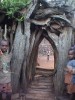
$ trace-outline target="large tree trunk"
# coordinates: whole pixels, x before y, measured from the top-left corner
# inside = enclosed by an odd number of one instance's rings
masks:
[[[20,22],[18,25],[17,30],[15,34],[16,34],[15,37],[13,48],[13,53],[11,62],[12,76],[11,74],[12,82],[12,88],[14,93],[18,92],[19,88],[19,86],[23,86],[22,87],[25,91],[27,79],[26,78],[26,71],[27,61],[29,54],[28,50],[29,52],[30,41],[30,22],[26,22],[28,21],[26,19],[24,22],[24,30],[22,29],[21,24]],[[36,4],[33,5],[33,1],[29,6],[26,13],[27,13],[25,18],[28,19],[30,18],[30,16],[35,8]]]
[[[19,87],[19,82],[20,84],[19,80],[20,82],[20,75],[23,61],[24,56],[24,52],[26,40],[26,38],[23,34],[21,28],[21,23],[19,23],[17,29],[14,42],[13,49],[13,53],[11,63],[12,75],[11,79],[12,77],[12,86],[13,92],[16,92]]]
[[[25,46],[24,57],[22,65],[22,75],[21,79],[22,77],[21,83],[21,87],[23,92],[25,92],[25,91],[27,87],[28,82],[27,79],[28,81],[27,77],[27,73],[29,73],[27,70],[27,63],[29,59],[30,56],[29,53],[30,39],[30,22],[29,24],[26,20],[25,23],[25,32],[24,30],[26,39],[25,43]],[[31,50],[30,51],[31,53]]]
[[[29,63],[30,56],[33,46],[35,38],[35,36],[36,30],[32,35],[31,32],[30,27],[31,23],[26,20],[24,22],[24,30],[25,28],[24,33],[26,37],[26,44],[25,49],[24,58],[22,66],[22,83],[21,81],[22,90],[25,91],[27,87],[29,78],[28,75],[29,75],[29,71],[28,70],[29,66],[28,66],[30,62]],[[36,6],[36,2],[33,6],[33,4],[31,4],[27,12],[27,14],[26,19],[30,19],[29,18]]]
[[[62,31],[64,32],[60,35],[58,42],[58,57],[57,55],[58,59],[57,68],[57,72],[54,78],[55,78],[54,84],[55,86],[55,90],[57,95],[60,94],[62,94],[64,90],[64,69],[66,66],[67,61],[68,51],[71,46],[72,30],[72,28],[66,28]]]
[[[12,77],[12,86],[13,92],[17,92],[19,88],[20,84],[23,90],[25,90],[28,82],[30,81],[28,80],[32,80],[34,74],[32,73],[35,73],[35,67],[36,61],[38,50],[38,46],[40,42],[40,38],[42,34],[42,32],[40,29],[39,33],[37,29],[36,30],[34,33],[31,33],[30,26],[31,25],[29,21],[28,23],[26,19],[25,21],[24,26],[24,33],[23,35],[22,30],[21,23],[19,23],[17,29],[14,42],[13,49],[13,53],[11,63],[12,75],[11,79]],[[57,72],[54,77],[54,82],[55,90],[57,94],[57,95],[61,93],[62,94],[64,87],[64,69],[66,65],[67,59],[67,57],[68,51],[71,45],[72,31],[73,30],[69,27],[65,27],[67,28],[64,28],[62,33],[59,37],[55,35],[56,36],[54,39],[54,37],[51,32],[50,34],[47,29],[48,34],[47,37],[43,35],[47,40],[50,40],[48,41],[52,43],[51,44],[54,50],[55,64],[57,71]],[[31,5],[27,12],[27,14],[26,18],[29,19],[36,5],[35,5],[32,7]],[[59,54],[56,54],[57,53]]]

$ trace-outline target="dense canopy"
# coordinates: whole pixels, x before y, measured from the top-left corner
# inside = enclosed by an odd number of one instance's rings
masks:
[[[0,13],[5,14],[9,16],[9,18],[16,18],[18,20],[22,20],[23,19],[23,15],[21,15],[19,11],[20,11],[24,8],[28,8],[26,7],[30,4],[31,0],[2,0],[0,4]]]

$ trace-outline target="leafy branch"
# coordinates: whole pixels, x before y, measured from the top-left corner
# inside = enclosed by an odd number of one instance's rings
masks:
[[[31,2],[31,0],[3,0],[0,4],[0,9],[6,12],[6,16],[7,14],[9,18],[14,18],[19,21],[23,20],[24,19],[24,15],[20,14],[19,11],[20,11],[24,8],[27,8],[28,6]],[[19,16],[17,16],[15,18],[15,14]]]

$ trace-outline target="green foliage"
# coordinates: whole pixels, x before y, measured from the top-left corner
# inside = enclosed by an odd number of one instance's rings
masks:
[[[9,18],[15,18],[15,14],[16,12],[18,16],[16,16],[16,18],[19,22],[20,21],[24,19],[24,16],[19,13],[19,11],[26,7],[28,7],[28,6],[31,2],[31,0],[3,0],[0,4],[0,9],[6,11],[6,16],[7,14]]]

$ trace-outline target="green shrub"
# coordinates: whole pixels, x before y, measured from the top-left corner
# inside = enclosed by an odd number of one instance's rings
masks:
[[[0,10],[1,10],[5,11],[6,15],[8,15],[9,18],[14,18],[18,20],[18,21],[22,21],[24,19],[24,15],[22,15],[18,12],[21,10],[26,7],[26,9],[31,2],[31,0],[3,0],[0,4]],[[14,16],[17,15],[16,17]],[[16,13],[16,14],[15,15],[15,13]]]

